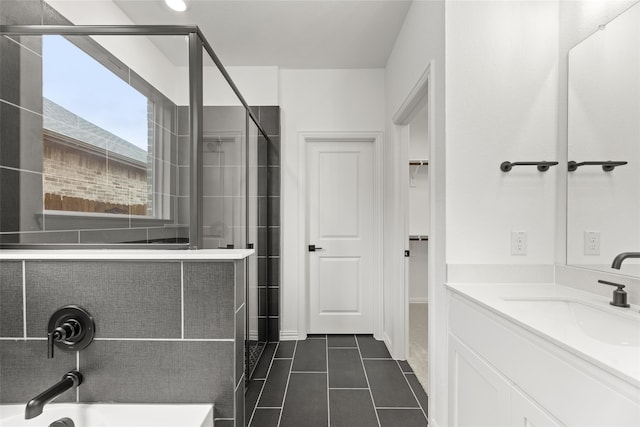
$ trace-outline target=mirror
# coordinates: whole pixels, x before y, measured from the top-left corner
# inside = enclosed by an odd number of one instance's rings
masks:
[[[640,252],[640,4],[636,4],[569,51],[568,101],[568,157],[569,163],[567,201],[567,265],[640,277],[640,263],[638,259],[627,259],[620,270],[611,269],[611,264],[615,256],[622,252]]]

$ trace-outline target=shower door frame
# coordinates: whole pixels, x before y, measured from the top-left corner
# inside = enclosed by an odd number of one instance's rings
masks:
[[[1,25],[0,36],[39,36],[50,35],[75,36],[188,36],[189,65],[190,154],[189,189],[190,205],[189,244],[115,244],[93,245],[74,244],[62,245],[34,244],[7,244],[2,247],[20,249],[77,249],[103,247],[114,249],[201,249],[203,245],[202,219],[203,215],[203,173],[202,166],[203,144],[203,49],[207,51],[212,60],[244,107],[247,115],[252,119],[261,134],[269,141],[269,137],[219,59],[210,44],[197,26],[189,25]]]

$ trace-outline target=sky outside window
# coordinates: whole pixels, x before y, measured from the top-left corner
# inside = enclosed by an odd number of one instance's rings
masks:
[[[102,65],[62,36],[43,36],[43,96],[88,121],[116,135],[146,151],[148,142],[148,101],[146,97],[134,89]]]

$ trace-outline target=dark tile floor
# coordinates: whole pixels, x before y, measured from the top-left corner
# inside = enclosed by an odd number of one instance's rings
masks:
[[[287,341],[269,344],[256,370],[246,395],[246,423],[252,427],[424,427],[427,423],[427,396],[409,365],[392,359],[383,342],[377,341],[370,335],[314,335],[303,341]]]

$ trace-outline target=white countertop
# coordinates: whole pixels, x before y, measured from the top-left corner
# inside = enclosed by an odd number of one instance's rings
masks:
[[[640,307],[632,305],[629,309],[610,306],[608,298],[555,284],[491,284],[469,283],[467,284],[446,284],[449,289],[458,294],[523,327],[533,333],[602,368],[637,387],[640,387],[640,345],[631,344],[627,345],[610,343],[597,339],[584,332],[591,325],[585,325],[568,316],[563,316],[562,311],[548,310],[542,305],[513,304],[513,299],[551,300],[560,303],[564,301],[574,301],[602,312],[605,317],[609,314],[617,316],[632,328],[632,333],[637,329],[640,339]],[[593,319],[593,323],[598,327],[598,319]]]
[[[94,249],[60,250],[0,250],[0,260],[185,260],[204,261],[227,260],[238,260],[246,258],[255,253],[255,249],[218,249],[184,250],[149,249]]]

